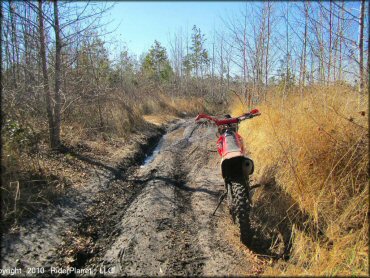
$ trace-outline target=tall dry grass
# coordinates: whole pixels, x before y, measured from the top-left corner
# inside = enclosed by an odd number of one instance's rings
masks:
[[[368,275],[368,210],[369,206],[368,189],[368,97],[359,98],[358,93],[343,85],[334,87],[311,87],[305,90],[302,96],[298,91],[284,98],[272,97],[259,106],[262,116],[241,124],[240,132],[244,139],[246,146],[255,162],[256,170],[254,175],[257,180],[269,173],[273,173],[276,184],[289,194],[302,211],[310,216],[310,221],[323,235],[324,241],[310,235],[292,225],[292,250],[289,262],[281,261],[265,271],[267,275]],[[239,115],[247,109],[236,101],[231,108],[233,115]],[[304,226],[309,223],[300,223]]]
[[[64,120],[62,129],[62,135],[66,135],[63,131],[66,131],[73,126],[73,132],[70,137],[75,137],[73,133],[77,133],[85,139],[98,137],[102,135],[121,137],[127,137],[130,133],[135,131],[139,132],[147,128],[147,123],[143,117],[145,115],[151,115],[179,117],[193,116],[202,111],[207,111],[206,102],[200,98],[189,98],[171,97],[167,94],[154,91],[149,93],[141,93],[137,95],[128,95],[123,92],[109,92],[99,100],[80,101],[80,103],[75,103],[73,107],[64,116]]]

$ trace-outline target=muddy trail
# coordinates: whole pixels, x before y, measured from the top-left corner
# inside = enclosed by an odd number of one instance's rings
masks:
[[[151,156],[140,160],[142,165],[121,165],[121,172],[99,167],[94,168],[95,175],[84,190],[77,192],[70,191],[61,203],[24,224],[18,236],[4,235],[2,247],[2,268],[22,267],[22,275],[61,276],[97,275],[112,276],[132,275],[197,276],[219,276],[228,275],[247,276],[262,273],[266,261],[240,242],[238,229],[231,221],[226,204],[222,204],[215,216],[211,216],[223,191],[223,182],[219,170],[219,161],[215,146],[215,129],[211,127],[197,126],[190,120],[180,120],[170,125]],[[29,267],[43,269],[41,273],[26,273]],[[65,271],[72,267],[76,268],[71,272]],[[49,219],[44,219],[47,213]]]

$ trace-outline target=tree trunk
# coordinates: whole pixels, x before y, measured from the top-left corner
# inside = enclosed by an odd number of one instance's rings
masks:
[[[211,67],[212,65],[211,74],[211,84],[212,98],[213,100],[215,96],[214,91],[215,86],[213,85],[215,84],[214,79],[214,73],[215,57],[214,52],[215,42],[213,42],[212,53],[212,62]]]
[[[223,36],[221,37],[220,46],[220,95],[222,100],[224,100],[223,86],[224,72],[224,65],[223,48]]]
[[[314,83],[314,55],[312,50],[310,53],[310,63],[311,61],[310,66],[310,85],[313,85]]]
[[[17,46],[18,48],[16,29],[16,22],[14,11],[14,7],[12,1],[9,0],[9,8],[10,18],[11,30],[12,50],[12,62],[13,86],[16,90],[18,88],[19,76],[19,62],[18,53]]]
[[[59,16],[58,11],[58,1],[56,0],[53,2],[54,6],[54,21],[55,41],[55,45],[56,49],[55,54],[55,92],[54,90],[55,97],[54,118],[54,122],[55,130],[53,138],[53,144],[54,148],[59,148],[60,144],[60,140],[61,118],[61,54],[62,46],[60,36]]]
[[[338,57],[337,59],[338,53],[338,44],[339,40],[340,24],[340,19],[338,16],[337,20],[336,35],[336,37],[334,45],[334,53],[333,70],[333,81],[336,82],[337,78],[337,63]],[[335,11],[334,9],[334,13],[335,15]],[[339,14],[339,11],[338,12]]]
[[[364,89],[364,42],[364,29],[365,9],[365,0],[362,0],[361,3],[360,17],[359,26],[359,67],[360,77],[359,90],[360,94],[362,94]]]
[[[30,20],[30,11],[27,12],[27,7],[25,7],[24,10],[24,14],[23,29],[24,51],[25,62],[24,69],[24,83],[25,95],[32,96],[34,96],[34,77],[32,69],[33,69],[33,63],[30,61],[32,60],[31,53],[31,41],[30,37],[32,37],[30,25],[29,27],[26,20]]]
[[[246,42],[246,29],[247,15],[245,14],[244,30],[243,35],[243,74],[244,80],[245,92],[244,94],[246,99],[249,99],[247,87],[247,60],[246,55],[247,57]],[[246,8],[246,13],[247,11],[247,6]]]
[[[303,95],[303,87],[305,87],[306,75],[306,69],[307,51],[307,47],[308,23],[308,4],[306,1],[304,4],[305,20],[304,33],[303,52],[302,58],[301,75],[301,95]]]
[[[48,118],[50,146],[51,148],[55,148],[54,141],[53,141],[55,130],[53,112],[51,101],[51,97],[47,70],[46,51],[45,33],[44,28],[44,23],[42,7],[42,1],[40,0],[38,2],[38,15],[40,48],[40,54],[42,70],[43,80],[43,88],[45,97],[46,105],[47,118]]]
[[[332,19],[332,0],[330,0],[330,4],[329,27],[329,59],[328,68],[327,81],[327,85],[331,84],[330,83],[331,64],[332,62],[332,26],[333,28]]]
[[[343,76],[342,71],[342,58],[343,60],[342,52],[343,38],[344,18],[344,1],[342,1],[341,10],[341,19],[340,30],[339,35],[340,33],[339,53],[339,75],[338,79],[341,81]]]
[[[269,53],[270,35],[270,31],[271,33],[270,26],[271,7],[271,5],[270,1],[268,1],[267,22],[267,44],[266,48],[265,65],[265,85],[267,88],[268,84],[268,63]],[[266,89],[264,96],[264,100],[266,101],[267,94],[267,90]]]
[[[289,19],[289,5],[287,1],[286,6],[286,23],[285,21],[286,27],[286,70],[284,84],[284,88],[282,98],[282,108],[283,106],[284,99],[287,93],[287,84],[290,73],[289,72],[289,61],[290,57],[289,52],[289,23],[288,25]]]
[[[3,74],[3,29],[3,4],[4,3],[0,2],[0,97],[3,98],[3,79],[4,81]],[[2,110],[1,108],[0,115],[0,123],[2,127],[3,121],[3,115]]]
[[[325,84],[325,68],[324,64],[325,56],[324,42],[323,21],[323,13],[322,8],[320,5],[319,14],[320,15],[319,30],[320,30],[318,35],[319,39],[320,53],[320,82],[323,84]]]

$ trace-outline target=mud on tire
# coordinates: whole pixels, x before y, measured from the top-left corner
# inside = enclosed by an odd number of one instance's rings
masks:
[[[250,209],[250,205],[248,197],[248,188],[246,184],[240,183],[232,183],[233,197],[232,211],[233,218],[235,222],[239,227],[240,231],[240,236],[241,242],[247,245],[250,244],[253,235],[252,235],[250,227],[250,221],[249,217]]]

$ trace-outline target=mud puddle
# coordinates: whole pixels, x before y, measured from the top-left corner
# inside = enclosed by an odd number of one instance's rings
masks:
[[[145,159],[144,160],[144,161],[140,167],[142,167],[142,168],[146,166],[154,160],[156,156],[160,153],[162,147],[165,140],[165,134],[159,141],[152,152],[147,154]]]

